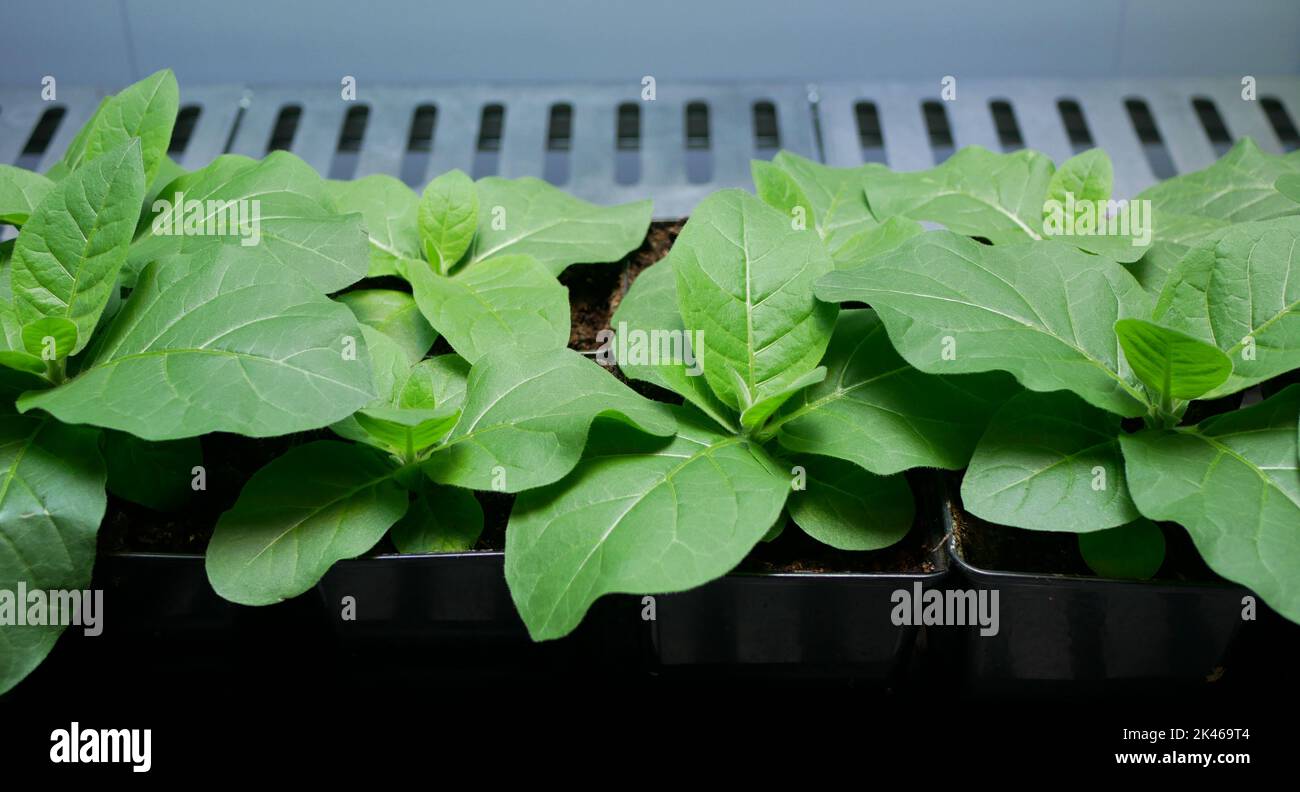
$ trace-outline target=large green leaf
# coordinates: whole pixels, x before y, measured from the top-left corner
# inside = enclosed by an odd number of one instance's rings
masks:
[[[1232,373],[1232,361],[1214,346],[1191,336],[1141,319],[1124,319],[1116,322],[1115,331],[1127,363],[1152,394],[1170,401],[1196,399],[1221,385]]]
[[[451,170],[432,180],[426,187],[418,203],[418,225],[420,246],[425,258],[439,274],[446,275],[459,261],[474,239],[479,217],[478,195],[474,182],[461,170]]]
[[[19,582],[29,590],[81,590],[89,587],[95,554],[96,535],[106,509],[104,466],[97,447],[97,433],[86,428],[66,426],[42,417],[0,414],[0,590],[16,597]],[[0,626],[0,694],[13,687],[44,659],[65,627],[61,626],[10,625]],[[27,608],[25,601],[16,607]]]
[[[771,165],[764,167],[756,162],[756,184],[759,188],[759,195],[772,204],[759,182],[761,173],[769,168],[786,174],[811,208],[811,221],[827,245],[837,267],[857,266],[866,260],[858,249],[862,236],[879,225],[868,207],[864,187],[874,176],[889,172],[883,165],[869,164],[853,168],[839,168],[829,167],[787,151],[781,151],[773,158]]]
[[[565,348],[570,332],[570,311],[567,291],[540,262],[526,255],[509,255],[460,271],[449,277],[436,274],[425,261],[408,259],[399,266],[412,285],[415,301],[426,319],[461,356],[473,363],[493,350],[512,348],[521,351],[539,351]]]
[[[1008,154],[995,153],[978,146],[968,146],[960,150],[942,164],[930,170],[914,172],[878,171],[867,180],[866,193],[870,210],[879,219],[900,215],[915,220],[939,223],[960,234],[987,238],[995,243],[1043,239],[1042,217],[1044,201],[1054,170],[1052,161],[1041,153],[1027,149]]]
[[[38,173],[6,164],[0,164],[0,224],[22,225],[53,187],[55,182]]]
[[[194,468],[203,462],[202,448],[198,437],[158,442],[146,441],[124,432],[108,431],[102,433],[102,451],[107,471],[107,489],[118,497],[160,511],[175,511],[185,506],[192,496]]]
[[[296,272],[323,292],[335,292],[366,276],[369,266],[369,245],[361,214],[338,215],[325,180],[309,165],[286,151],[275,151],[260,162],[236,155],[222,155],[205,168],[178,178],[160,193],[159,200],[145,217],[143,230],[131,247],[126,270],[128,280],[152,261],[168,261],[180,254],[194,254],[215,246],[236,247],[242,256],[259,259]],[[183,193],[184,206],[177,203]]]
[[[73,354],[86,346],[117,282],[118,274],[126,258],[145,188],[138,141],[132,141],[102,155],[54,187],[31,216],[16,241],[12,265],[11,286],[19,319],[25,324],[51,316],[72,321],[78,333]]]
[[[676,430],[670,406],[642,398],[591,360],[571,350],[531,353],[503,350],[491,353],[475,365],[470,373],[462,415],[443,446],[433,452],[424,468],[434,481],[473,489],[515,492],[549,484],[565,476],[579,460],[592,423],[599,416],[614,418],[655,436],[668,436]]]
[[[991,415],[1017,388],[1008,375],[995,373],[949,376],[925,374],[912,367],[895,352],[876,313],[868,309],[842,311],[823,362],[830,372],[824,381],[806,389],[785,405],[764,431],[764,436],[776,435],[781,445],[794,451],[838,457],[882,476],[915,467],[964,468]]]
[[[473,548],[482,532],[484,523],[482,508],[472,492],[461,488],[440,486],[426,480],[422,483],[405,516],[393,526],[390,535],[399,552],[406,554],[464,552]]]
[[[605,208],[585,202],[541,180],[529,177],[511,180],[487,176],[477,182],[479,213],[477,233],[469,250],[466,266],[473,266],[488,259],[510,254],[529,255],[541,262],[556,276],[571,264],[616,261],[641,244],[649,227],[652,205],[649,200]]]
[[[1142,192],[1137,199],[1151,201],[1155,215],[1157,233],[1163,228],[1164,214],[1199,215],[1234,222],[1261,220],[1300,213],[1300,206],[1276,189],[1275,184],[1279,177],[1300,172],[1300,164],[1284,157],[1263,153],[1251,139],[1247,138],[1239,141],[1230,152],[1206,169],[1165,180]]]
[[[668,442],[613,428],[592,437],[590,447],[573,475],[558,484],[523,494],[515,502],[506,536],[506,578],[519,613],[535,641],[561,637],[576,627],[591,604],[605,593],[656,593],[678,591],[701,585],[728,572],[758,543],[780,514],[790,488],[790,475],[766,455],[761,447],[738,436],[718,433],[690,408],[675,408],[679,432]]]
[[[1219,575],[1250,587],[1271,606],[1291,620],[1300,622],[1300,477],[1296,426],[1300,413],[1300,386],[1291,386],[1252,408],[1210,418],[1193,429],[1147,430],[1120,438],[1133,498],[1142,514],[1151,519],[1178,522],[1187,529],[1205,562]]]
[[[1129,417],[1142,416],[1149,408],[1138,382],[1123,363],[1113,329],[1116,319],[1150,316],[1151,299],[1128,272],[1114,262],[1056,241],[988,246],[950,232],[935,231],[907,241],[892,254],[855,270],[832,273],[818,282],[817,293],[824,300],[867,302],[877,310],[895,347],[908,362],[926,372],[944,374],[1006,370],[1028,388],[1037,391],[1071,390],[1098,407]]]
[[[1231,359],[1233,371],[1228,380],[1210,392],[1207,399],[1232,393],[1300,367],[1300,216],[1274,220],[1236,224],[1193,249],[1176,267],[1161,293],[1154,315],[1157,321],[1215,345]]]
[[[212,250],[211,255],[180,259],[146,269],[133,293],[88,351],[89,356],[77,375],[54,389],[26,394],[19,401],[20,410],[43,409],[68,423],[87,423],[122,430],[150,440],[177,439],[221,430],[252,436],[270,436],[325,426],[359,409],[374,398],[369,361],[357,322],[348,309],[322,295],[293,274],[259,260],[245,259],[235,247]]]
[[[788,504],[790,516],[806,533],[823,543],[841,550],[866,551],[888,547],[902,538],[912,526],[915,514],[915,504],[911,490],[902,475],[877,476],[852,463],[833,458],[808,454],[797,457],[794,462],[804,468],[806,488],[791,492]]]
[[[812,294],[814,281],[834,267],[815,232],[792,230],[789,217],[741,190],[726,190],[710,195],[698,205],[667,256],[676,277],[679,308],[685,327],[701,334],[704,346],[700,354],[705,377],[716,396],[739,412],[786,389],[816,368],[829,340],[838,308],[818,301]]]
[[[437,333],[422,315],[413,297],[406,292],[386,289],[364,289],[341,294],[336,299],[346,305],[361,323],[376,329],[398,343],[412,364],[424,358],[437,339]]]
[[[1009,400],[993,418],[975,450],[961,487],[962,505],[973,514],[991,522],[1032,530],[1090,532],[1125,524],[1139,516],[1128,494],[1118,442],[1120,418],[1086,403],[1068,392],[1042,393],[1027,391]]]
[[[326,182],[327,188],[336,208],[343,213],[359,213],[362,217],[369,244],[369,265],[367,275],[371,277],[398,275],[397,264],[402,258],[420,257],[419,235],[417,228],[417,208],[419,200],[415,193],[400,180],[384,174],[374,174],[355,180]]]
[[[408,510],[408,493],[393,480],[397,469],[378,453],[363,446],[330,441],[319,441],[296,447],[255,473],[244,487],[235,505],[219,519],[207,549],[205,570],[215,591],[227,600],[248,605],[269,605],[310,590],[336,561],[360,555],[371,549]]]
[[[178,110],[179,90],[174,74],[168,68],[154,73],[111,97],[106,98],[69,147],[62,160],[51,169],[50,177],[57,181],[106,153],[119,148],[137,137],[140,141],[145,185],[152,181],[166,155]]]

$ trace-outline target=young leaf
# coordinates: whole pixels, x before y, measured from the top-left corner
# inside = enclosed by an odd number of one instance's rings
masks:
[[[461,258],[472,242],[478,225],[479,211],[478,194],[473,180],[460,170],[451,170],[432,180],[426,187],[418,203],[418,226],[420,243],[425,258],[439,274],[447,275]]]
[[[6,164],[0,164],[0,224],[22,225],[27,222],[30,215],[54,186],[54,182],[38,173]]]
[[[813,206],[793,177],[775,164],[762,160],[752,160],[751,165],[751,173],[757,197],[770,206],[785,214],[791,221],[792,225],[800,222],[815,226],[816,218]]]
[[[1111,196],[1113,181],[1113,169],[1109,158],[1103,150],[1095,148],[1078,154],[1065,161],[1052,175],[1048,183],[1047,198],[1065,204],[1068,196],[1072,194],[1074,201],[1107,201]]]
[[[1206,399],[1226,395],[1300,367],[1300,216],[1267,221],[1237,224],[1194,249],[1179,264],[1162,291],[1153,316],[1158,321],[1216,346],[1230,358],[1233,370],[1226,382],[1208,392]]]
[[[315,585],[335,562],[360,555],[371,549],[408,510],[408,493],[394,481],[395,467],[378,453],[363,446],[325,440],[298,446],[256,472],[244,487],[236,504],[219,519],[206,552],[206,574],[216,593],[231,601],[248,605],[269,605],[301,594]]]
[[[61,360],[69,356],[77,345],[78,333],[76,325],[68,319],[53,316],[39,319],[22,327],[22,346],[30,355],[47,360]]]
[[[106,509],[104,466],[97,447],[97,432],[83,427],[65,426],[47,418],[0,414],[0,589],[16,596],[19,582],[29,590],[80,590],[89,587],[96,546],[96,535]],[[10,625],[0,626],[0,695],[14,686],[44,659],[63,630],[63,626]],[[14,607],[27,608],[24,601]]]
[[[1226,155],[1204,170],[1167,179],[1142,192],[1137,199],[1151,201],[1157,221],[1157,229],[1162,229],[1162,218],[1166,213],[1205,216],[1235,223],[1273,218],[1300,212],[1300,207],[1276,189],[1275,184],[1281,176],[1300,173],[1300,165],[1280,156],[1265,154],[1251,139],[1241,139]]]
[[[1078,535],[1078,544],[1080,552],[1090,569],[1101,577],[1142,580],[1154,577],[1162,565],[1165,557],[1165,542],[1163,533],[1159,525],[1145,518],[1141,518],[1123,526]]]
[[[1151,300],[1129,273],[1114,262],[1055,241],[990,247],[950,232],[935,231],[905,242],[894,254],[855,270],[832,273],[819,282],[816,293],[824,300],[865,302],[876,308],[895,347],[908,362],[925,372],[947,374],[1001,370],[1011,372],[1026,388],[1039,391],[1071,390],[1096,406],[1130,418],[1146,414],[1148,404],[1135,378],[1121,362],[1113,328],[1116,319],[1150,316]]]
[[[668,256],[676,276],[679,308],[685,327],[702,334],[704,349],[696,352],[702,355],[704,375],[716,396],[739,412],[786,389],[816,368],[829,340],[838,308],[818,301],[811,293],[815,279],[833,268],[824,246],[812,231],[793,231],[788,217],[741,190],[723,190],[700,202]]]
[[[1008,375],[996,373],[944,377],[921,373],[896,354],[876,313],[868,309],[842,310],[823,363],[830,370],[825,380],[803,391],[780,410],[761,436],[775,435],[783,447],[794,451],[842,458],[881,476],[916,467],[964,468],[991,415],[1018,388]]]
[[[729,572],[756,545],[777,518],[790,490],[790,477],[757,445],[735,435],[719,434],[690,408],[674,408],[679,432],[670,441],[656,440],[616,426],[591,438],[591,445],[573,475],[558,484],[523,494],[516,500],[506,534],[506,579],[518,611],[535,641],[562,637],[576,627],[591,604],[602,595],[615,592],[662,593],[690,589]]]
[[[990,522],[1031,530],[1089,532],[1126,524],[1139,517],[1128,492],[1118,441],[1120,419],[1065,392],[1043,393],[1027,391],[1009,400],[993,418],[975,450],[961,487],[962,504],[971,513]]]
[[[348,307],[360,322],[377,330],[395,341],[402,349],[410,363],[414,364],[425,357],[437,339],[437,333],[422,315],[413,297],[406,292],[386,289],[367,289],[342,293],[336,299]]]
[[[166,155],[178,111],[179,89],[173,73],[168,68],[153,74],[110,97],[106,98],[70,146],[63,158],[50,172],[50,178],[59,181],[105,153],[118,149],[137,137],[140,143],[145,185],[151,183]]]
[[[141,165],[139,141],[132,141],[102,155],[54,187],[27,221],[15,244],[11,281],[18,317],[25,325],[47,317],[59,317],[73,322],[78,332],[73,354],[88,344],[97,321],[117,283],[118,274],[126,258],[145,188]]]
[[[1253,407],[1210,418],[1193,429],[1149,430],[1120,437],[1133,498],[1142,514],[1153,520],[1178,522],[1186,528],[1207,565],[1223,577],[1249,587],[1277,611],[1293,621],[1300,621],[1300,545],[1297,541],[1297,528],[1300,524],[1300,476],[1296,427],[1300,414],[1300,386],[1293,385]]]
[[[529,177],[511,180],[487,176],[476,183],[480,211],[476,235],[468,253],[467,268],[489,259],[510,254],[533,256],[555,276],[572,264],[616,261],[641,244],[649,227],[652,205],[650,200],[610,207],[601,207],[573,197],[541,180]]]
[[[755,430],[762,426],[773,413],[798,393],[825,380],[827,375],[827,368],[819,366],[806,374],[801,378],[790,383],[783,388],[748,406],[741,414],[741,425],[744,430]]]
[[[814,227],[825,242],[837,267],[852,267],[864,262],[858,247],[864,234],[877,228],[878,222],[868,207],[864,187],[874,175],[888,172],[883,165],[870,164],[854,168],[839,168],[829,167],[787,151],[781,151],[773,159],[771,165],[759,170],[775,169],[787,175],[811,208],[810,227]],[[759,196],[770,203],[761,186],[759,184]],[[786,212],[789,219],[789,207],[776,206]],[[756,170],[755,179],[757,186],[759,176]]]
[[[417,222],[418,196],[400,180],[384,174],[375,174],[358,179],[345,181],[329,180],[325,184],[336,208],[343,214],[361,213],[369,244],[369,258],[368,277],[377,277],[398,275],[397,263],[404,258],[419,258],[421,252]]]
[[[1189,400],[1198,398],[1222,384],[1232,372],[1232,361],[1216,347],[1185,334],[1141,319],[1123,319],[1116,322],[1115,331],[1127,362],[1134,372],[1152,392],[1168,400]]]
[[[194,467],[203,463],[201,442],[196,438],[159,442],[144,441],[130,434],[110,430],[102,433],[102,453],[106,465],[108,490],[116,496],[161,512],[175,511],[185,506],[193,494]]]
[[[996,243],[1043,239],[1042,220],[1044,201],[1054,170],[1052,161],[1041,153],[1027,149],[1008,154],[995,153],[978,146],[968,146],[960,150],[942,164],[928,171],[902,173],[884,170],[872,175],[865,188],[870,210],[880,219],[900,215],[914,220],[936,222],[959,234],[987,238]]]
[[[481,266],[465,269],[450,277],[435,274],[426,262],[406,259],[399,267],[412,285],[415,300],[423,315],[460,355],[473,363],[492,350],[510,348],[522,351],[541,351],[565,348],[570,332],[570,311],[567,291],[542,264],[529,256],[511,255],[498,258]]]
[[[126,431],[148,440],[178,439],[220,430],[261,437],[323,427],[348,415],[373,400],[370,365],[357,323],[347,308],[332,301],[288,272],[225,250],[208,257],[180,259],[146,268],[136,289],[89,351],[90,356],[75,376],[54,389],[26,394],[18,402],[19,410],[43,409],[67,423],[86,423]]]
[[[669,436],[675,431],[675,421],[667,405],[642,398],[583,355],[566,349],[536,353],[521,353],[509,349],[492,352],[474,365],[470,373],[462,415],[443,447],[436,450],[425,464],[425,472],[436,482],[474,489],[516,492],[548,484],[563,478],[579,460],[592,422],[599,416],[614,418],[655,436]]]
[[[903,476],[877,476],[851,463],[830,457],[802,454],[794,460],[806,472],[806,489],[793,491],[789,497],[788,508],[792,519],[808,534],[824,544],[846,551],[870,551],[890,546],[906,535],[914,520],[915,506],[911,490]]]
[[[405,516],[393,526],[390,536],[398,551],[404,554],[423,553],[446,553],[463,552],[472,550],[483,530],[484,516],[479,502],[469,490],[453,487],[442,487],[426,481],[421,486]]]

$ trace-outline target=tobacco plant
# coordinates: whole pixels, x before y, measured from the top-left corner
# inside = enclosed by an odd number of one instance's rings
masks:
[[[1300,475],[1297,471],[1297,424],[1300,419],[1300,387],[1277,379],[1300,366],[1300,205],[1276,187],[1300,175],[1300,158],[1266,155],[1244,140],[1214,166],[1158,184],[1137,197],[1152,218],[1152,239],[1140,257],[1111,255],[1114,243],[1036,234],[1046,185],[1080,164],[1077,157],[1055,173],[1038,153],[957,155],[935,171],[867,179],[864,193],[875,215],[931,220],[949,227],[915,237],[857,268],[826,275],[815,290],[826,301],[863,301],[874,307],[899,355],[929,374],[1008,371],[1027,389],[998,411],[976,449],[960,489],[965,508],[980,518],[1025,529],[1078,532],[1083,555],[1099,572],[1143,578],[1157,573],[1164,555],[1164,536],[1154,521],[1177,522],[1187,530],[1207,565],[1227,579],[1247,585],[1286,617],[1300,621]],[[1108,201],[1111,168],[1101,152],[1088,153],[1089,178],[1073,179],[1080,197]],[[1264,386],[1262,402],[1236,409],[1244,391]],[[946,185],[942,204],[931,193],[937,182]]]

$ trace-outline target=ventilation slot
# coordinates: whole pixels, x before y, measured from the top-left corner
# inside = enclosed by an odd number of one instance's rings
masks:
[[[187,105],[180,110],[177,116],[168,150],[169,155],[181,156],[187,147],[201,113],[201,108],[195,105]]]
[[[369,115],[369,107],[365,105],[358,105],[350,108],[345,115],[335,152],[329,171],[329,179],[351,179],[356,172],[361,147]]]
[[[234,144],[234,142],[242,124],[249,101],[245,96],[240,102],[236,111],[235,118],[231,126],[221,153],[230,153]]]
[[[476,179],[497,174],[499,167],[501,141],[504,125],[505,110],[502,104],[491,104],[484,106],[482,111],[471,176]]]
[[[1024,148],[1023,138],[1013,109],[1010,103],[1005,100],[994,100],[989,103],[1000,145],[1004,152],[1011,152]]]
[[[696,101],[686,104],[685,114],[686,172],[688,182],[695,184],[707,183],[712,177],[712,162],[709,115],[708,106],[702,102]]]
[[[302,108],[298,105],[287,105],[281,109],[277,116],[267,148],[267,153],[278,150],[287,150],[291,149],[302,114]]]
[[[1130,98],[1125,101],[1125,106],[1134,129],[1139,139],[1152,172],[1159,179],[1166,179],[1176,175],[1176,170],[1146,102],[1140,99]]]
[[[406,148],[401,165],[401,180],[411,188],[421,189],[424,183],[432,150],[438,109],[432,104],[425,104],[417,107],[413,114]]]
[[[922,110],[932,151],[935,164],[941,164],[954,153],[954,144],[950,126],[945,108],[939,101],[929,100],[922,103]]]
[[[1192,100],[1192,106],[1216,153],[1220,157],[1232,147],[1232,137],[1222,117],[1213,102],[1207,98],[1197,97]]]
[[[57,131],[66,113],[66,109],[61,106],[53,106],[44,111],[24,146],[15,164],[20,167],[32,170],[37,170],[50,143]]]
[[[568,182],[570,173],[570,152],[572,145],[572,132],[573,110],[572,105],[565,103],[557,103],[550,106],[543,160],[543,179],[554,185],[562,185]]]
[[[1072,99],[1062,99],[1057,102],[1058,111],[1061,117],[1073,153],[1077,154],[1094,146],[1094,141],[1081,107],[1078,102]]]
[[[760,159],[770,160],[780,149],[779,127],[775,105],[770,101],[760,101],[753,104],[752,112],[754,135],[755,156]]]
[[[882,128],[880,122],[877,106],[873,102],[861,101],[854,105],[854,112],[859,144],[863,161],[870,163],[886,163]]]
[[[615,153],[615,182],[621,185],[629,185],[637,183],[640,179],[641,161],[640,153],[641,145],[641,120],[640,107],[633,103],[623,103],[618,106],[617,113]]]
[[[1300,133],[1283,104],[1275,97],[1261,97],[1261,105],[1270,123],[1285,150],[1293,151],[1300,147]]]

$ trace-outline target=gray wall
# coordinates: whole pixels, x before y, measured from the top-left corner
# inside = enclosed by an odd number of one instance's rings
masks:
[[[183,84],[336,84],[344,73],[373,82],[488,81],[626,81],[651,73],[661,80],[802,80],[920,78],[932,75],[1052,77],[1180,76],[1300,73],[1300,1],[1284,0],[1095,0],[1085,3],[1038,0],[907,0],[871,3],[855,0],[590,0],[417,2],[413,0],[232,0],[201,4],[187,0],[7,0],[1,14],[0,85],[29,86],[51,73],[64,84],[117,87],[163,66],[173,67]]]

